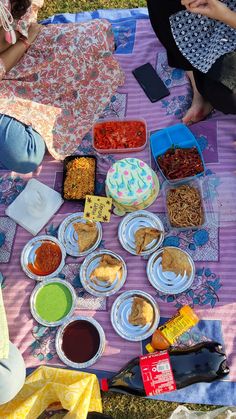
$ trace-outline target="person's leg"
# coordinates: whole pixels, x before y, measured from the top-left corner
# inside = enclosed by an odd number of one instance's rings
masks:
[[[42,138],[35,130],[13,118],[5,115],[0,114],[0,162],[6,169],[20,173],[28,173],[33,171],[41,164],[45,151],[45,144]]]
[[[198,71],[194,71],[194,76],[197,88],[199,92],[206,101],[211,104],[212,108],[213,108],[226,114],[236,114],[236,91],[231,90],[219,81],[214,80],[206,74],[204,74]]]
[[[156,35],[165,48],[166,48],[168,61],[169,65],[172,67],[180,68],[184,70],[192,70],[193,68],[186,58],[182,55],[175,42],[171,29],[169,19],[170,16],[180,11],[185,9],[181,4],[180,0],[147,0],[147,4],[148,8],[150,21],[152,25],[154,31]]]
[[[147,0],[150,20],[153,28],[158,38],[166,49],[167,53],[168,62],[171,67],[180,68],[187,71],[193,90],[193,99],[192,104],[183,119],[183,123],[190,124],[205,118],[208,115],[212,108],[199,93],[196,86],[193,74],[194,69],[187,59],[182,54],[176,44],[171,29],[169,19],[170,16],[180,11],[185,9],[179,0]]]
[[[199,121],[204,119],[212,110],[213,109],[213,105],[206,97],[201,94],[196,84],[195,77],[195,72],[189,71],[188,70],[187,74],[190,80],[193,92],[193,97],[191,106],[188,110],[184,117],[183,116],[182,122],[188,125]]]

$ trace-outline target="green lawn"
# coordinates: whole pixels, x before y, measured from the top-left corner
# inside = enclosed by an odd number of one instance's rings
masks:
[[[179,404],[175,403],[159,402],[140,398],[108,393],[103,393],[103,403],[104,413],[113,415],[113,419],[167,419],[171,413]],[[39,15],[39,19],[42,19],[58,13],[87,11],[92,10],[110,8],[127,8],[146,7],[146,0],[88,0],[45,0],[45,4]],[[194,410],[211,410],[215,406],[187,405],[186,406]]]
[[[41,19],[56,14],[66,12],[72,12],[70,13],[76,12],[94,10],[98,9],[113,8],[131,8],[142,7],[146,6],[146,0],[88,0],[90,1],[84,0],[45,0],[45,5],[41,11],[39,16]]]

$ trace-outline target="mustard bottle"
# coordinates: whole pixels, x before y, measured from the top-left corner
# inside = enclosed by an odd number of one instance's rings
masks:
[[[151,344],[150,343],[146,345],[147,352],[153,352],[156,350],[163,350],[168,348],[175,343],[175,342],[180,336],[198,323],[199,319],[191,307],[187,305],[185,305],[178,311],[176,315],[169,320],[157,329],[153,334]]]

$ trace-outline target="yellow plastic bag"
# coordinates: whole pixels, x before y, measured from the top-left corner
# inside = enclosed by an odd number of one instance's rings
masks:
[[[60,402],[63,408],[69,411],[64,417],[68,419],[86,419],[88,412],[93,411],[102,412],[102,404],[99,385],[96,375],[77,371],[41,366],[26,378],[26,382],[22,389],[14,399],[10,402],[0,406],[0,418],[9,419],[36,419],[52,403]]]

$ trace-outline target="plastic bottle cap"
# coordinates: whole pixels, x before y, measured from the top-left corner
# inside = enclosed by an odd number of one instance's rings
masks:
[[[145,346],[147,347],[145,347],[148,352],[151,353],[155,352],[155,350],[150,343]]]
[[[102,391],[106,392],[107,391],[109,390],[108,384],[108,380],[106,378],[102,378],[104,379],[101,379],[101,387]]]

